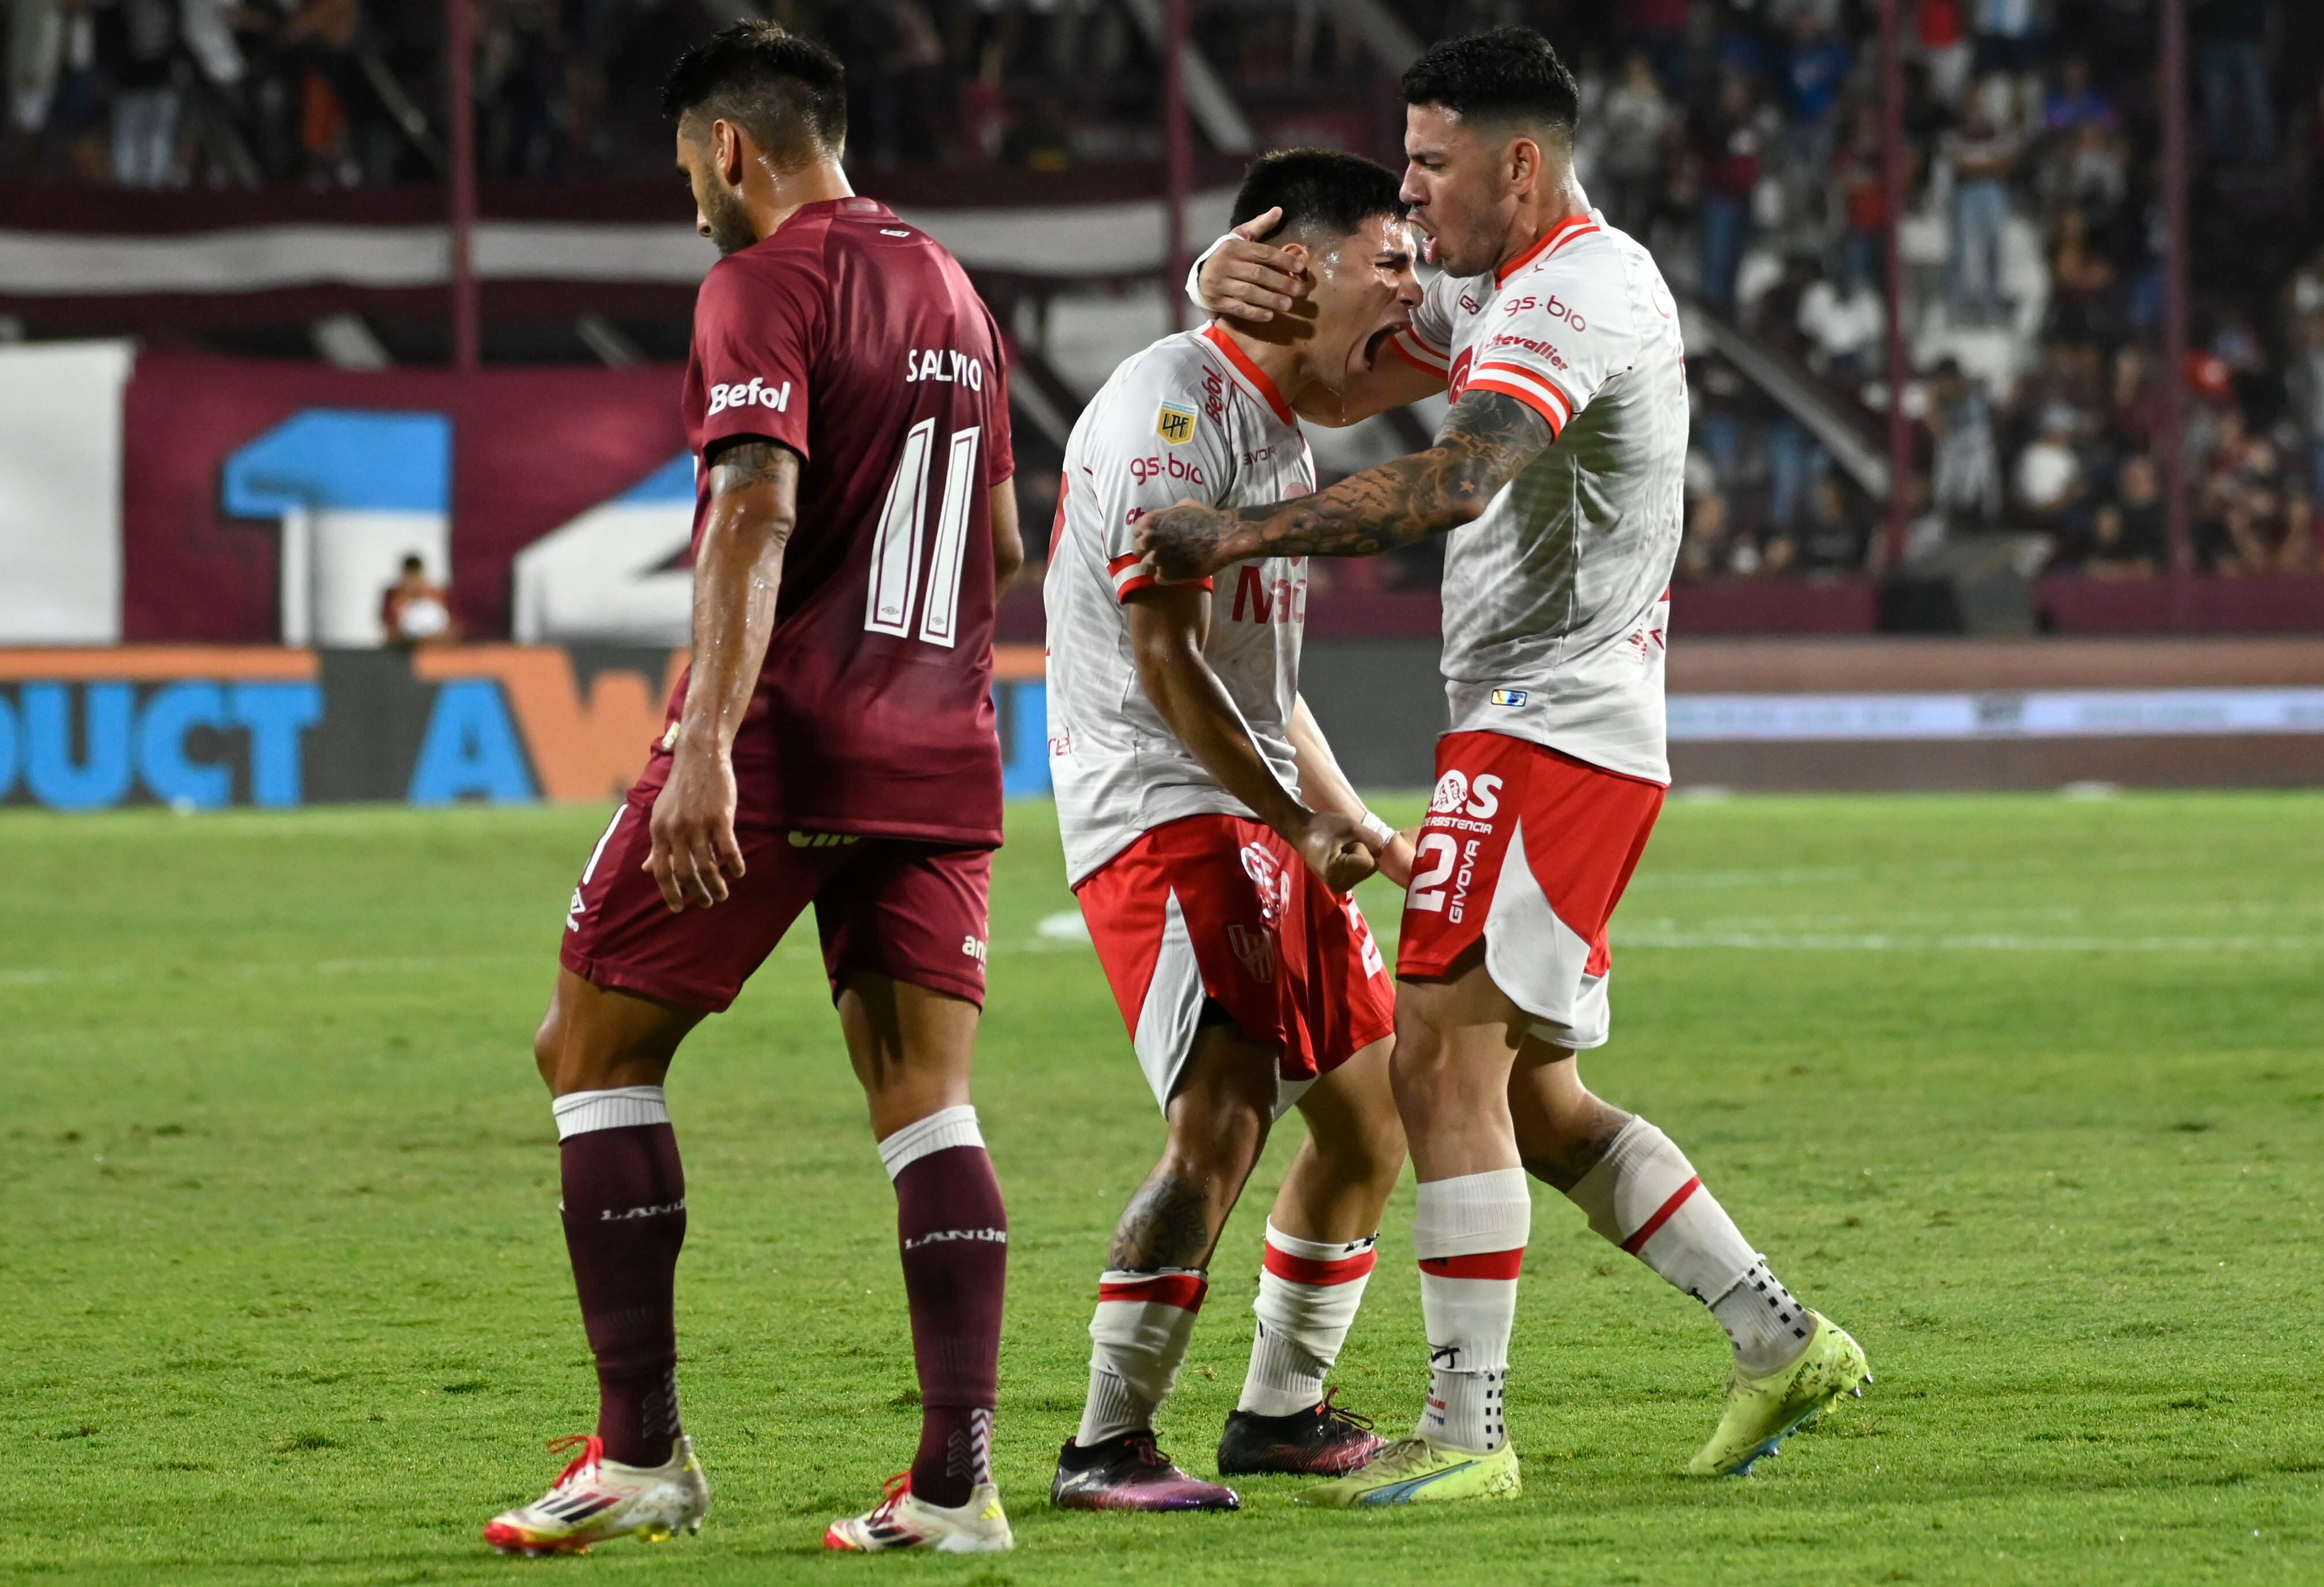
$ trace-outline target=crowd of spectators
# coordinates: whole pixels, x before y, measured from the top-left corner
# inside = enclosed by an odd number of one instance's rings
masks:
[[[2324,8],[2264,0],[2190,0],[2195,264],[2188,420],[2175,438],[2159,430],[2163,226],[2153,9],[2120,0],[1904,0],[1907,197],[1899,231],[1910,381],[1901,395],[1922,466],[1904,556],[1967,534],[2007,534],[2025,567],[2123,578],[2168,570],[2163,447],[2181,445],[2190,482],[2195,565],[2220,575],[2314,569],[2323,558],[2310,503],[2324,485],[2324,257],[2302,260],[2318,238],[2324,127],[2317,70]],[[1728,325],[1812,370],[1853,410],[1876,455],[1887,406],[1886,209],[1876,14],[1840,0],[1639,0],[1627,26],[1582,56],[1584,177],[1612,218],[1652,245],[1668,274]],[[1715,352],[1692,360],[1696,416],[1683,577],[1705,579],[1877,569],[1889,551],[1879,510],[1798,419]]]
[[[1153,43],[1121,0],[475,0],[480,163],[488,178],[557,180],[659,174],[668,169],[667,134],[657,113],[661,74],[683,45],[734,15],[766,14],[830,43],[851,65],[853,157],[861,167],[1010,165],[1034,170],[1160,153],[1159,77]],[[429,180],[441,174],[444,91],[442,0],[3,0],[9,136],[0,143],[0,175],[38,174],[136,188],[284,180],[342,186]],[[1204,0],[1194,7],[1197,43],[1246,94],[1302,89],[1327,107],[1336,88],[1367,87],[1375,69],[1328,0]],[[1372,106],[1355,115],[1330,110],[1293,130],[1347,144],[1375,143]]]
[[[2159,434],[2160,147],[2152,0],[1904,0],[1909,174],[1900,244],[1914,380],[1900,394],[1922,455],[1909,555],[1953,536],[2008,532],[2052,567],[2126,577],[2167,567],[2159,488],[2166,445],[2185,448],[2200,567],[2230,574],[2315,567],[2324,437],[2324,6],[2306,0],[2190,0],[2196,263],[2190,420],[2175,437]],[[1423,40],[1514,21],[1543,26],[1575,63],[1584,96],[1579,163],[1601,208],[1653,247],[1674,284],[1757,346],[1812,371],[1877,453],[1886,390],[1886,208],[1874,3],[1858,0],[1393,0],[1390,8]],[[828,40],[850,63],[856,166],[1017,167],[1038,171],[1159,153],[1159,71],[1136,9],[1119,0],[477,0],[480,161],[488,178],[543,181],[662,175],[669,155],[656,106],[661,65],[723,17],[754,9]],[[442,8],[435,0],[5,0],[8,125],[0,171],[144,187],[274,180],[334,185],[441,180]],[[1700,579],[1850,573],[1882,564],[1879,508],[1806,423],[1718,352],[1692,369],[1697,411],[1683,576]],[[1391,78],[1335,0],[1194,0],[1194,38],[1268,143],[1331,142],[1393,158],[1398,121]]]

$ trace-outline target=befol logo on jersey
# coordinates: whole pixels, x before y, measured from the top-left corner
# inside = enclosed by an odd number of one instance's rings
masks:
[[[761,377],[754,377],[747,383],[719,383],[711,387],[707,414],[712,417],[730,408],[764,407],[780,412],[787,412],[793,384],[788,380],[779,387],[769,386]]]
[[[1457,810],[1468,798],[1469,783],[1465,774],[1454,768],[1446,771],[1437,784],[1431,801],[1431,811],[1439,814],[1450,814]]]
[[[1174,447],[1183,444],[1194,437],[1198,418],[1196,411],[1192,407],[1173,402],[1164,402],[1159,405],[1154,431],[1167,444]]]

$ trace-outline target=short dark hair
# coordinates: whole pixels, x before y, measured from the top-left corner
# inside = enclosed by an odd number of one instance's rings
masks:
[[[847,131],[845,71],[841,60],[825,46],[770,22],[745,19],[684,51],[670,72],[662,97],[662,112],[674,123],[695,112],[735,122],[780,165],[796,165],[844,154]]]
[[[1532,28],[1508,25],[1480,34],[1441,42],[1429,49],[1406,70],[1400,85],[1406,104],[1441,106],[1465,118],[1522,122],[1558,133],[1570,142],[1578,121],[1579,94],[1575,80],[1546,38]]]
[[[1376,215],[1402,219],[1407,211],[1399,196],[1399,178],[1384,167],[1360,156],[1334,151],[1298,149],[1270,152],[1257,159],[1248,168],[1232,206],[1231,225],[1239,226],[1268,209],[1281,207],[1284,215],[1275,233],[1308,227],[1337,236],[1351,235]]]

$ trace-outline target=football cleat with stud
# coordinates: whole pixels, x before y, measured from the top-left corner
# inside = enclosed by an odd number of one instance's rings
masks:
[[[1697,1476],[1746,1476],[1758,1459],[1777,1454],[1780,1440],[1849,1397],[1861,1398],[1863,1388],[1873,1381],[1863,1350],[1847,1332],[1820,1315],[1807,1344],[1797,1361],[1774,1373],[1756,1378],[1737,1370],[1724,1413],[1711,1437],[1689,1462],[1687,1473]]]
[[[1222,1475],[1287,1474],[1336,1477],[1355,1471],[1388,1446],[1388,1441],[1373,1432],[1371,1419],[1333,1405],[1334,1388],[1314,1407],[1283,1416],[1267,1416],[1238,1409],[1229,1416],[1218,1449],[1217,1464]]]
[[[864,1553],[918,1549],[947,1554],[995,1553],[1012,1551],[1015,1540],[994,1484],[976,1484],[964,1506],[951,1509],[932,1504],[910,1493],[908,1472],[891,1476],[884,1485],[882,1500],[867,1513],[834,1521],[827,1528],[823,1541],[826,1550]]]
[[[1240,1506],[1240,1496],[1231,1488],[1204,1481],[1181,1471],[1157,1446],[1151,1430],[1139,1430],[1084,1448],[1070,1439],[1062,1448],[1051,1493],[1052,1505],[1062,1509],[1121,1509],[1159,1512],[1237,1510]]]
[[[1503,1499],[1518,1498],[1522,1487],[1519,1462],[1512,1444],[1489,1453],[1472,1452],[1416,1435],[1389,1444],[1367,1464],[1334,1481],[1295,1494],[1295,1503],[1311,1507],[1354,1509],[1474,1499]]]
[[[483,1539],[502,1553],[531,1555],[586,1554],[595,1544],[627,1536],[649,1542],[666,1541],[679,1530],[698,1533],[710,1503],[710,1488],[689,1438],[678,1435],[668,1463],[648,1469],[605,1461],[602,1438],[576,1435],[549,1442],[551,1453],[579,1449],[542,1499],[498,1516],[484,1528]]]

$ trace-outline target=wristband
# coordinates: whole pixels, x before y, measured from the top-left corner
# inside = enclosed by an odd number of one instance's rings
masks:
[[[1234,240],[1235,234],[1231,231],[1215,240],[1196,257],[1190,267],[1185,284],[1185,295],[1197,309],[1207,317],[1213,312],[1204,301],[1199,291],[1199,272],[1204,263],[1230,241]]]
[[[1366,810],[1360,824],[1366,832],[1379,839],[1383,845],[1391,844],[1398,834],[1390,825],[1372,812]]]

